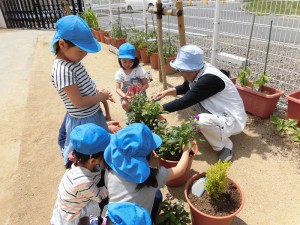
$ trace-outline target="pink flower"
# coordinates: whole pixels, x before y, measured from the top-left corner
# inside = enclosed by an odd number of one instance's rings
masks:
[[[196,115],[195,118],[198,122],[200,118],[200,116],[198,115]]]

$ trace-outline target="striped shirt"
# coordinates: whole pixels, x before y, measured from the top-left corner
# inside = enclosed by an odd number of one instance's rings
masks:
[[[90,116],[96,113],[100,108],[100,104],[98,103],[92,106],[84,108],[77,108],[74,106],[64,90],[64,87],[70,86],[76,84],[78,87],[82,96],[91,96],[96,95],[96,86],[88,74],[85,68],[81,62],[77,63],[65,61],[60,59],[55,59],[52,69],[52,82],[54,86],[58,92],[60,97],[64,103],[65,106],[70,115],[77,118],[82,118]]]
[[[93,172],[83,167],[77,167],[72,163],[72,167],[66,171],[59,185],[58,190],[58,194],[56,202],[63,218],[68,221],[72,221],[80,215],[82,209],[87,205],[90,200],[93,200],[100,203],[102,199],[100,190],[97,186],[101,178],[101,172]]]

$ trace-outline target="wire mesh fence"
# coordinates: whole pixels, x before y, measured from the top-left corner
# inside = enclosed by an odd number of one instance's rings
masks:
[[[251,75],[250,79],[254,79],[264,71],[265,66],[269,34],[271,21],[273,21],[266,71],[270,75],[270,79],[267,85],[277,89],[283,90],[287,94],[300,89],[300,0],[291,1],[275,0],[260,0],[238,1],[233,0],[221,1],[220,10],[219,33],[216,38],[213,32],[216,1],[204,0],[194,0],[192,1],[183,1],[184,5],[184,18],[187,44],[195,44],[202,48],[206,54],[205,58],[207,62],[212,62],[212,45],[213,37],[218,39],[218,45],[216,57],[216,66],[221,69],[226,69],[230,71],[233,76],[237,76],[240,70],[241,65],[246,62],[247,48],[249,43],[250,31],[253,26],[253,33],[247,62],[251,70]],[[156,20],[156,16],[147,12],[147,0],[144,9],[134,5],[139,0],[113,0],[109,1],[99,0],[90,0],[93,9],[98,13],[100,25],[109,29],[112,22],[118,18],[117,14],[121,12],[121,17],[122,25],[126,27],[134,27],[144,29],[146,20],[148,28],[155,26]],[[167,33],[178,34],[177,21],[177,17],[167,16],[163,16],[163,30]],[[286,107],[286,102],[283,97],[279,103],[281,107]],[[255,20],[253,25],[253,19],[255,14]]]

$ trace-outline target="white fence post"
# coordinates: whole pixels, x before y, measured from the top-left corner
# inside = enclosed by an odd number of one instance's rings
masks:
[[[109,8],[110,16],[111,28],[112,30],[113,22],[113,17],[112,13],[111,0],[109,0]]]
[[[216,65],[216,61],[218,46],[219,33],[220,19],[220,0],[216,0],[215,3],[216,3],[215,8],[215,13],[213,25],[213,36],[212,51],[211,60],[211,64],[215,66]]]

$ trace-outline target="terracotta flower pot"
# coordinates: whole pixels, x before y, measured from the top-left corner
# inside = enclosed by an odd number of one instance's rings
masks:
[[[236,84],[236,87],[243,101],[245,108],[246,111],[256,116],[263,118],[267,118],[271,115],[272,115],[274,111],[278,101],[280,97],[284,92],[270,87],[264,86],[263,89],[264,92],[269,93],[267,94],[263,93],[252,90],[250,86],[251,86],[252,82],[249,82],[248,86],[247,87],[243,87]],[[232,82],[235,84],[236,80],[236,78],[231,78]]]
[[[245,201],[244,193],[239,185],[229,178],[227,179],[232,182],[234,186],[236,186],[240,194],[241,198],[241,205],[238,210],[231,214],[226,216],[214,216],[206,214],[198,210],[190,201],[188,197],[188,191],[192,183],[202,177],[205,177],[206,173],[204,172],[202,173],[196,174],[189,179],[185,185],[184,194],[186,200],[189,205],[191,214],[192,222],[193,225],[230,225],[235,216],[241,211],[244,205]]]
[[[175,69],[170,66],[170,61],[174,60],[175,58],[176,60],[176,56],[171,56],[173,57],[168,57],[166,60],[166,62],[164,66],[165,66],[166,74],[167,75],[171,75],[175,73],[176,71]],[[159,64],[157,65],[160,65],[160,63],[159,59],[158,62]]]
[[[112,37],[110,36],[105,36],[104,39],[105,39],[105,43],[108,45],[111,45],[112,39]]]
[[[152,70],[153,69],[158,69],[158,53],[152,53],[150,56],[150,61]]]
[[[150,63],[150,56],[147,55],[147,49],[145,48],[141,49],[140,48],[141,59],[143,63]]]
[[[100,30],[99,33],[100,37],[100,41],[103,43],[105,43],[105,38],[103,37],[108,36],[108,32],[106,31]]]
[[[297,119],[298,121],[298,126],[300,126],[300,91],[297,91],[290,94],[286,95],[286,99],[288,100],[288,105],[286,113],[286,119]]]
[[[168,182],[167,183],[168,186],[175,187],[181,186],[186,183],[186,182],[189,178],[190,171],[192,163],[198,151],[198,146],[196,141],[192,141],[192,149],[194,153],[192,156],[190,156],[187,168],[186,167],[185,173],[181,176]],[[158,166],[161,167],[169,168],[174,167],[178,164],[178,161],[174,161],[166,160],[158,156],[154,150],[153,153],[157,159]]]
[[[119,49],[120,45],[123,45],[121,44],[126,43],[126,38],[112,38],[112,43],[111,44],[118,49]]]
[[[98,41],[100,41],[100,35],[99,31],[91,28],[91,30],[95,39]]]

